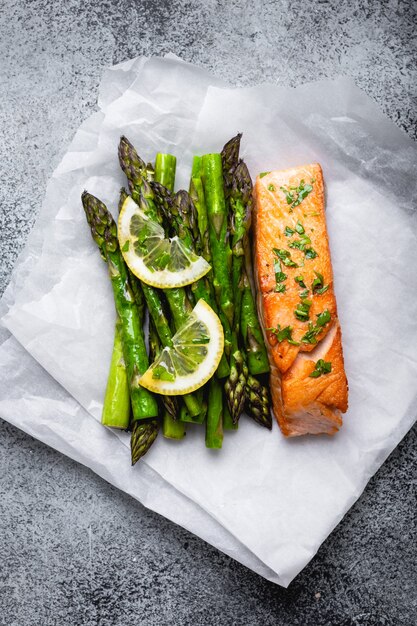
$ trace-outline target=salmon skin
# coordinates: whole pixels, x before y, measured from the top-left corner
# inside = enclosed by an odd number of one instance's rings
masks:
[[[271,392],[274,413],[284,436],[296,436],[306,434],[334,434],[342,426],[342,413],[346,412],[348,403],[348,386],[344,366],[341,329],[338,317],[325,215],[323,174],[319,164],[315,163],[280,171],[273,171],[258,175],[254,190],[255,199],[254,222],[254,258],[258,297],[258,308],[264,331],[271,368]]]

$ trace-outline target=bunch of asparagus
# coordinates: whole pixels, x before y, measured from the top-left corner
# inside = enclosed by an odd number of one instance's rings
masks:
[[[167,237],[178,236],[189,249],[204,257],[213,266],[209,274],[187,287],[160,290],[143,283],[133,275],[125,264],[118,244],[116,224],[110,212],[99,199],[85,191],[82,195],[82,202],[91,233],[108,268],[113,290],[117,317],[115,326],[113,350],[101,421],[106,426],[131,430],[131,458],[133,466],[147,451],[157,436],[161,423],[164,437],[181,440],[185,435],[187,423],[205,423],[207,448],[221,448],[224,430],[235,430],[243,410],[259,424],[272,429],[268,391],[265,378],[269,370],[267,355],[247,271],[250,256],[249,233],[252,204],[252,182],[246,165],[239,157],[241,134],[227,142],[221,153],[194,157],[189,191],[174,192],[176,159],[173,155],[158,153],[154,165],[144,162],[130,142],[124,136],[120,140],[118,152],[120,165],[127,178],[128,191],[123,188],[120,193],[119,209],[129,194],[147,216],[162,225]],[[176,397],[158,396],[140,386],[139,379],[163,348],[172,345],[172,337],[185,322],[194,305],[202,297],[217,313],[223,326],[225,339],[224,353],[216,374],[204,387],[191,394]],[[149,313],[149,351],[144,331],[145,317]]]

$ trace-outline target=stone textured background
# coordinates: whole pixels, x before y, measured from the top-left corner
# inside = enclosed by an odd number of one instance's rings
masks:
[[[410,432],[368,486],[365,493],[320,550],[317,556],[286,591],[269,583],[180,528],[150,512],[85,469],[1,421],[0,448],[0,623],[9,626],[281,625],[286,626],[413,625],[417,623],[417,427]],[[80,123],[94,111],[99,80],[104,67],[140,54],[161,54],[171,51],[239,85],[268,81],[291,85],[341,74],[350,75],[407,134],[417,136],[417,13],[415,1],[267,0],[259,1],[172,0],[1,0],[0,7],[0,294],[4,290],[16,259],[36,218],[48,179]]]

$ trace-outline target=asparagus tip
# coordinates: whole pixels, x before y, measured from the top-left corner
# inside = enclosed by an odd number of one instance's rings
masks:
[[[149,449],[156,438],[159,428],[159,422],[155,419],[150,421],[135,421],[133,424],[131,436],[131,462],[132,466],[136,464],[139,459],[146,454]]]

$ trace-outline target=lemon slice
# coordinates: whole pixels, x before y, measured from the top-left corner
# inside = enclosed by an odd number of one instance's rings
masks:
[[[158,358],[143,375],[139,381],[140,385],[156,393],[164,395],[180,395],[192,392],[206,383],[214,374],[222,357],[224,345],[223,329],[220,320],[213,310],[205,301],[200,299],[184,325],[173,337],[173,346],[164,348]]]
[[[149,219],[129,195],[123,203],[118,222],[118,234],[119,244],[125,261],[133,274],[149,285],[160,288],[168,288],[181,287],[192,283],[206,274],[212,268],[203,257],[197,255],[186,247],[178,237],[166,240],[163,228],[157,223]]]

